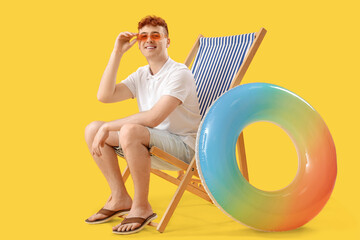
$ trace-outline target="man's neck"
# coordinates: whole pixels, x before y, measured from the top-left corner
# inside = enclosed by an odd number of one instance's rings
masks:
[[[148,62],[150,67],[150,72],[151,70],[152,75],[154,75],[160,71],[160,70],[167,61],[169,57],[170,56],[166,55],[155,59],[147,59]]]

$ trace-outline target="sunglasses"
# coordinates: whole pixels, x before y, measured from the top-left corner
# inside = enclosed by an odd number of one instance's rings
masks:
[[[149,35],[150,35],[150,39],[154,41],[158,41],[162,39],[167,36],[167,35],[160,33],[154,32],[149,34],[147,33],[142,33],[137,35],[137,40],[140,41],[147,41]]]

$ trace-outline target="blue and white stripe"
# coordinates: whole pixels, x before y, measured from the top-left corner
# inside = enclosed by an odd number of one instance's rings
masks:
[[[255,33],[251,33],[249,34],[237,35],[233,36],[208,38],[200,38],[200,45],[191,70],[195,78],[197,93],[200,105],[200,115],[203,117],[208,107],[220,96],[229,89],[232,81],[239,69],[243,61],[255,38]]]

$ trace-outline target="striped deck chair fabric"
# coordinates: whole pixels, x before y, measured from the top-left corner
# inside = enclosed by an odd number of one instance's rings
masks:
[[[204,116],[208,107],[220,96],[229,89],[232,81],[239,69],[243,61],[255,38],[255,32],[247,34],[223,37],[204,38],[200,38],[200,45],[192,66],[191,69],[195,79],[197,93],[200,106],[200,113],[202,117]]]

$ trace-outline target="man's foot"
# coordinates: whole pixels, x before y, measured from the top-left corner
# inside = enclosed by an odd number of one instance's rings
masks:
[[[85,220],[88,223],[92,224],[99,223],[103,223],[109,221],[113,218],[117,216],[121,216],[126,214],[129,213],[132,203],[131,197],[121,200],[112,199],[111,195],[107,202],[102,209],[98,212],[92,215],[92,216]]]
[[[89,219],[85,220],[86,223],[93,224],[98,224],[107,222],[114,218],[118,216],[122,216],[129,213],[130,211],[130,209],[124,209],[116,211],[109,210],[104,208],[103,208],[99,210],[97,214],[101,214],[105,216],[104,218],[99,219],[91,221]]]
[[[120,226],[130,225],[135,224],[139,224],[139,226],[137,227],[131,227],[130,230],[127,228],[123,231],[113,230],[113,233],[118,234],[129,234],[136,233],[140,231],[149,223],[157,218],[157,214],[155,213],[152,214],[146,218],[134,217],[127,217],[121,222]]]
[[[137,232],[141,230],[147,224],[158,217],[153,212],[149,203],[147,208],[135,208],[133,207],[130,212],[124,220],[123,222],[117,225],[112,228],[114,233],[121,234],[127,234]]]

